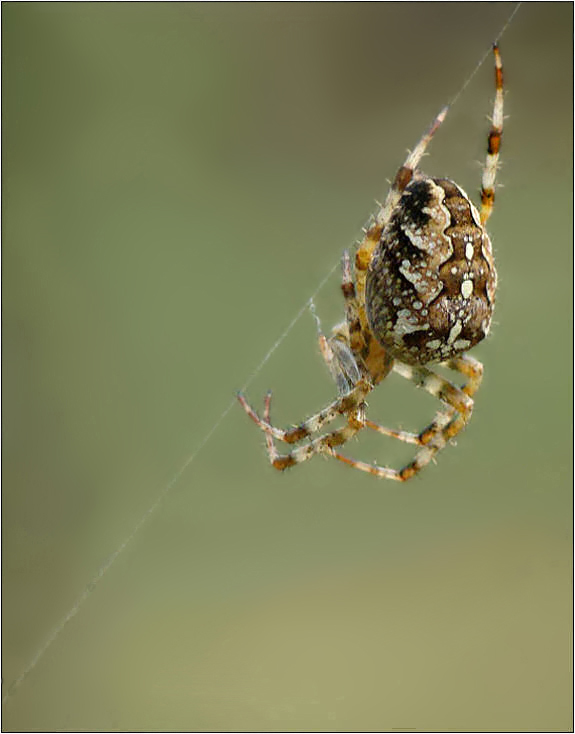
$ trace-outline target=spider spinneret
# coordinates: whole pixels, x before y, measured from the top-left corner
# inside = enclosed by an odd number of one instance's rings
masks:
[[[322,453],[378,477],[404,481],[418,473],[469,421],[473,407],[472,397],[480,386],[483,370],[482,364],[465,353],[487,336],[492,318],[497,280],[490,239],[484,228],[493,208],[495,180],[503,125],[503,73],[498,47],[494,45],[496,95],[482,182],[480,211],[476,208],[464,191],[449,179],[428,177],[417,168],[425,149],[445,118],[448,108],[444,108],[399,169],[384,204],[380,207],[356,252],[353,273],[349,254],[344,252],[342,282],[346,320],[334,328],[329,339],[319,332],[319,349],[338,387],[339,397],[320,412],[291,429],[278,429],[270,421],[271,393],[267,395],[262,419],[240,393],[237,397],[246,412],[264,432],[269,460],[280,471]],[[366,395],[393,370],[441,400],[444,405],[430,424],[418,434],[390,429],[366,419]],[[419,446],[414,459],[400,471],[348,458],[335,450],[364,428]],[[437,362],[463,375],[467,380],[459,388],[426,366]],[[345,426],[320,435],[314,435],[340,415],[345,418]],[[276,450],[275,439],[291,445],[306,441],[283,456]]]

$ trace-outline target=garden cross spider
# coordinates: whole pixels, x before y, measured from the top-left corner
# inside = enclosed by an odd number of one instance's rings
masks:
[[[324,454],[378,477],[405,481],[419,472],[469,421],[473,406],[472,398],[481,383],[483,368],[480,362],[465,353],[488,334],[493,311],[497,279],[489,236],[483,227],[491,214],[503,123],[503,71],[498,46],[493,45],[496,92],[483,174],[479,212],[461,188],[448,179],[428,177],[416,168],[426,148],[446,116],[448,108],[443,109],[396,174],[384,204],[378,210],[356,252],[353,277],[349,252],[344,252],[342,285],[346,320],[334,328],[329,339],[319,332],[320,351],[338,387],[339,397],[320,412],[296,426],[282,431],[270,423],[271,392],[267,395],[262,419],[240,393],[237,397],[247,413],[264,432],[270,462],[279,471],[302,462],[317,454]],[[386,428],[366,418],[366,396],[393,370],[435,396],[446,405],[420,434]],[[357,461],[342,455],[337,449],[365,427],[419,447],[413,460],[400,470]],[[465,383],[460,389],[427,367],[438,362],[466,377]],[[274,439],[290,444],[306,441],[283,456],[276,450]],[[314,437],[325,426],[339,416],[346,418],[344,426]]]

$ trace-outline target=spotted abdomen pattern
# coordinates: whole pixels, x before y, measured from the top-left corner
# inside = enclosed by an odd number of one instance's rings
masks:
[[[367,319],[375,338],[395,358],[409,364],[423,364],[443,361],[462,354],[482,340],[489,331],[493,310],[496,285],[496,274],[489,237],[481,224],[478,211],[461,188],[449,180],[416,174],[405,190],[383,231],[370,263],[366,286]]]

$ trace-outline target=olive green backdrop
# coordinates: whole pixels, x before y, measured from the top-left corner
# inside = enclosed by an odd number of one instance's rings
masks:
[[[352,244],[395,170],[439,109],[458,92],[514,8],[513,3],[117,4],[3,4],[3,679],[7,687],[19,676],[98,570],[131,534],[343,251]],[[281,476],[267,465],[261,434],[236,405],[3,709],[5,730],[173,729],[178,730],[569,730],[570,713],[572,360],[572,4],[525,3],[501,41],[506,83],[506,120],[497,204],[489,224],[501,277],[493,335],[473,352],[487,368],[470,427],[418,479],[400,487],[319,457]],[[314,320],[306,312],[249,387],[256,405],[270,386],[275,390],[274,416],[281,425],[298,421],[333,397],[334,389],[316,348]],[[452,109],[423,164],[426,172],[452,177],[470,193],[478,191],[494,90],[490,56]],[[388,425],[420,429],[438,407],[433,399],[393,375],[370,398],[370,415]],[[346,448],[349,455],[397,467],[411,455],[411,449],[379,436],[364,436]],[[315,301],[326,330],[342,316],[337,272]]]

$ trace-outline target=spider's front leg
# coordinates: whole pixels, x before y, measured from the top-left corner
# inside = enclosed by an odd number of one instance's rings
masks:
[[[271,425],[270,416],[271,392],[268,392],[265,399],[263,429],[266,435],[266,448],[270,462],[274,468],[281,471],[312,458],[316,454],[326,454],[331,455],[333,447],[339,446],[345,443],[364,427],[364,405],[363,401],[355,408],[351,408],[347,414],[347,421],[344,426],[314,439],[307,444],[295,448],[287,454],[280,454],[277,450],[274,443],[274,434],[266,427]],[[279,440],[285,440],[278,436]],[[274,432],[279,430],[274,428]]]
[[[269,410],[271,394],[266,397],[264,418],[262,419],[247,401],[243,394],[238,393],[238,400],[246,412],[266,435],[266,443],[270,460],[274,467],[281,470],[306,460],[316,453],[324,452],[331,446],[341,445],[364,426],[357,412],[372,388],[369,378],[361,378],[350,391],[340,397],[324,409],[291,429],[280,429],[269,423]],[[271,451],[269,437],[291,444],[295,443],[316,433],[325,425],[342,415],[347,415],[347,425],[311,440],[309,444],[298,448],[284,456],[279,456],[275,450]]]
[[[251,419],[264,431],[270,434],[276,439],[291,444],[310,437],[314,433],[318,432],[321,428],[341,415],[348,413],[363,402],[372,388],[370,381],[366,378],[361,378],[358,382],[350,391],[333,402],[321,411],[290,429],[279,429],[261,418],[248,402],[242,393],[237,394],[238,400]]]

